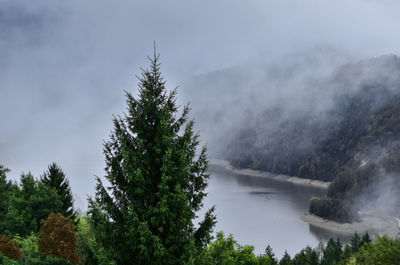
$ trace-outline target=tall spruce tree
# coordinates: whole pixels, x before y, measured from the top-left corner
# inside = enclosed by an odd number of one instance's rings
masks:
[[[106,178],[110,184],[108,188],[104,187],[101,180],[97,178],[97,183],[95,199],[89,199],[89,213],[97,241],[101,242],[109,257],[118,264],[196,264],[196,258],[212,238],[211,234],[215,223],[214,208],[209,209],[196,227],[193,223],[197,212],[201,209],[208,178],[207,169],[208,165],[205,146],[198,154],[199,136],[193,132],[193,121],[188,119],[189,107],[185,106],[180,116],[176,100],[176,89],[168,93],[160,72],[159,57],[154,51],[154,57],[150,58],[151,64],[150,70],[144,70],[139,78],[139,94],[137,98],[127,91],[127,112],[122,116],[114,117],[114,129],[110,136],[110,140],[104,143],[104,151],[106,163]]]
[[[14,188],[15,190],[15,184],[11,183],[11,181],[7,180],[7,178],[6,173],[10,170],[4,167],[5,166],[0,165],[0,234],[4,232],[4,228],[2,220],[4,220],[9,208],[11,195],[13,191]]]
[[[64,171],[55,163],[53,163],[48,166],[48,170],[44,172],[43,177],[42,175],[41,181],[48,186],[55,189],[62,202],[62,208],[60,213],[64,216],[70,218],[74,222],[76,222],[77,213],[74,209],[73,204],[73,198],[69,182],[65,175]]]

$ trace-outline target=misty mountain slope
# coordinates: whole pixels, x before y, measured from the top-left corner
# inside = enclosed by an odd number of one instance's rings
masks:
[[[385,56],[339,67],[329,78],[318,83],[322,92],[325,88],[332,96],[332,106],[322,111],[315,111],[312,105],[289,116],[284,106],[266,106],[264,111],[258,115],[256,120],[246,124],[244,129],[239,130],[227,148],[226,157],[235,167],[250,168],[326,181],[333,181],[328,193],[329,200],[314,202],[311,208],[318,215],[344,221],[355,218],[354,212],[369,205],[371,201],[379,202],[382,191],[376,193],[375,188],[385,183],[391,183],[384,189],[385,193],[392,194],[399,187],[400,157],[399,149],[400,145],[400,59],[396,56]],[[387,211],[389,213],[400,212],[397,195]]]
[[[207,144],[210,155],[216,157],[226,157],[226,147],[242,128],[249,127],[260,132],[274,132],[285,117],[293,117],[300,113],[306,112],[313,113],[320,113],[325,110],[331,108],[334,88],[323,84],[335,68],[350,60],[338,50],[324,47],[307,50],[278,59],[262,62],[256,60],[225,69],[203,73],[199,75],[188,77],[182,85],[183,102],[190,102],[197,129],[201,131],[202,140]],[[279,112],[280,120],[270,118],[268,124],[259,123],[261,115],[274,115]]]

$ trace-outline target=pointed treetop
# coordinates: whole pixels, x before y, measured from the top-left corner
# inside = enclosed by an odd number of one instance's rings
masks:
[[[77,214],[73,207],[73,197],[70,185],[68,180],[65,175],[64,171],[54,162],[48,166],[48,170],[42,175],[41,181],[48,186],[56,190],[57,193],[63,203],[62,210],[62,214],[67,217],[73,220],[76,218]]]
[[[95,198],[89,200],[89,214],[95,235],[106,251],[108,257],[120,264],[131,264],[132,260],[137,264],[188,264],[195,259],[203,248],[210,242],[215,221],[212,208],[206,212],[202,221],[196,220],[196,214],[203,205],[208,177],[207,170],[208,164],[205,147],[198,153],[199,136],[193,132],[193,122],[188,120],[189,107],[185,106],[180,114],[176,102],[176,89],[168,93],[160,71],[159,56],[154,42],[153,58],[149,57],[151,69],[142,71],[138,86],[139,92],[137,98],[127,91],[127,113],[114,119],[114,129],[109,140],[105,142],[104,147],[106,179],[111,184],[107,187],[103,186],[102,181],[98,179]]]

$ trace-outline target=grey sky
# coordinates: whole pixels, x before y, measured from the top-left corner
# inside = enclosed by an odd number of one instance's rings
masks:
[[[177,95],[181,104],[191,100],[195,118],[201,115],[202,106],[219,103],[218,96],[230,104],[235,104],[235,100],[227,101],[230,91],[223,83],[215,87],[223,89],[224,93],[216,93],[216,97],[207,99],[205,93],[195,93],[199,88],[195,80],[208,79],[208,73],[226,69],[246,69],[254,85],[262,86],[262,74],[257,65],[281,62],[294,54],[308,53],[318,47],[328,47],[329,53],[346,60],[372,57],[384,54],[399,54],[400,46],[399,28],[400,22],[400,1],[365,0],[337,1],[306,0],[300,1],[235,0],[171,1],[108,1],[0,0],[0,113],[1,117],[0,138],[0,163],[11,169],[10,177],[17,180],[21,173],[30,171],[38,177],[53,160],[63,168],[69,178],[74,192],[78,195],[77,204],[82,208],[86,207],[86,195],[94,191],[94,175],[103,176],[102,141],[106,139],[112,128],[112,114],[118,114],[125,110],[124,89],[135,91],[137,82],[134,74],[140,74],[139,67],[148,67],[146,56],[151,54],[154,39],[161,54],[162,70],[170,88],[181,85]],[[243,89],[234,92],[240,97],[255,91]],[[199,130],[207,132],[206,123],[200,121]]]

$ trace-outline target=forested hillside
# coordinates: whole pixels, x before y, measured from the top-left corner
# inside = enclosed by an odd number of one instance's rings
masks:
[[[336,70],[330,78],[317,83],[318,93],[310,103],[310,107],[291,115],[285,110],[286,106],[265,106],[265,112],[243,130],[237,133],[227,151],[229,161],[235,166],[270,171],[276,173],[333,182],[328,191],[328,199],[313,200],[310,210],[318,215],[342,221],[348,221],[357,217],[355,213],[361,204],[365,205],[371,201],[378,202],[382,192],[393,192],[397,188],[400,156],[399,150],[400,142],[400,59],[396,56],[386,56],[343,66]],[[384,210],[393,215],[399,212],[398,198],[392,196],[390,206]],[[332,104],[317,112],[313,106],[326,99],[325,92],[329,95]]]

